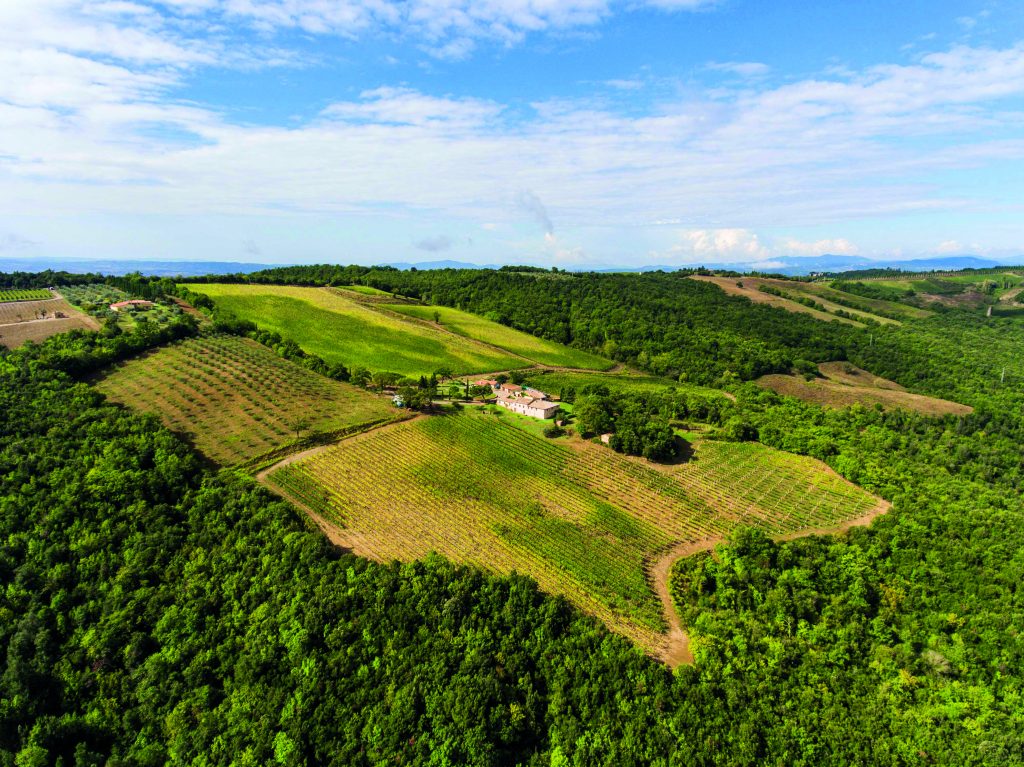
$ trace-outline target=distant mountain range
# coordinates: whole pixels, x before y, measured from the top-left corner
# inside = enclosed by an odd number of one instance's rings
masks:
[[[171,277],[222,274],[248,273],[279,266],[278,264],[190,261],[111,260],[61,259],[38,258],[28,259],[0,258],[0,272],[12,272],[17,271],[36,272],[49,269],[74,273],[98,273],[117,276],[138,272],[150,276]]]
[[[796,276],[822,272],[840,272],[867,269],[883,269],[888,268],[909,271],[945,271],[992,268],[1004,265],[1024,265],[1024,256],[1008,261],[996,261],[969,255],[926,258],[911,260],[874,260],[862,257],[826,254],[813,257],[788,257],[775,258],[768,262],[762,261],[676,265],[652,265],[637,267],[611,267],[604,265],[584,265],[573,267],[569,271],[622,272],[674,271],[682,268],[693,268],[704,265],[711,269],[731,270],[741,272],[761,271]],[[492,264],[482,265],[456,261],[434,261],[418,263],[401,262],[385,264],[400,269],[495,269],[500,267]]]
[[[837,272],[887,268],[908,271],[951,271],[963,269],[980,269],[1024,264],[1024,256],[1009,260],[996,261],[969,255],[902,260],[874,260],[862,257],[826,254],[814,257],[780,257],[767,262],[757,261],[703,264],[708,268],[745,272],[756,271],[798,276],[821,272]],[[122,275],[137,271],[150,276],[185,277],[212,274],[228,274],[249,273],[285,265],[234,262],[177,261],[56,259],[37,258],[30,259],[0,258],[0,272],[53,270],[83,273],[92,272],[110,275]],[[498,269],[498,264],[481,265],[458,261],[443,260],[417,263],[399,262],[384,264],[399,269]],[[682,268],[695,268],[702,264],[673,265],[651,265],[639,267],[612,267],[597,264],[572,267],[570,271],[623,272],[674,271]]]

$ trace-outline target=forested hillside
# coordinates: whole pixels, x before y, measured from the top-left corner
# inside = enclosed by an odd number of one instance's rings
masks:
[[[589,350],[674,378],[682,374],[695,383],[710,384],[737,377],[746,381],[767,373],[787,371],[796,359],[830,360],[844,358],[852,329],[839,323],[823,323],[809,316],[790,314],[734,296],[726,296],[718,287],[689,279],[689,272],[630,274],[608,274],[531,271],[404,271],[358,267],[288,267],[237,277],[240,281],[323,285],[359,283],[475,313],[547,339]]]
[[[656,370],[697,380],[730,382],[737,401],[687,418],[731,421],[767,445],[822,458],[850,480],[894,502],[893,511],[849,535],[774,543],[746,530],[714,553],[682,560],[673,571],[672,589],[692,639],[697,664],[670,671],[522,577],[494,578],[435,559],[385,567],[339,553],[304,526],[295,512],[239,474],[204,470],[193,452],[156,422],[111,405],[79,378],[109,363],[195,330],[187,320],[160,331],[110,336],[74,333],[0,356],[0,693],[0,765],[322,764],[627,765],[1014,764],[1024,751],[1024,504],[1020,492],[1024,476],[1024,328],[1020,322],[953,311],[890,328],[848,328],[761,307],[676,275],[567,275],[542,273],[412,273],[340,269],[294,273],[305,281],[365,282],[473,311],[497,313],[510,324]],[[736,381],[793,364],[842,357],[914,389],[971,404],[975,413],[937,418],[858,407],[829,411]],[[681,414],[678,398],[651,394],[651,412]],[[285,271],[253,279],[286,279]]]

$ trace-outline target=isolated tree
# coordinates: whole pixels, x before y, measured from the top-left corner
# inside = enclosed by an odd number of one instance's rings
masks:
[[[287,421],[289,428],[295,432],[295,438],[298,440],[301,436],[302,432],[311,428],[312,424],[312,418],[308,415],[298,415],[291,418]]]

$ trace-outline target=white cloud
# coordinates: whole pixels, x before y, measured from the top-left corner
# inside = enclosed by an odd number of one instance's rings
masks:
[[[823,239],[812,241],[803,241],[793,238],[784,238],[775,243],[774,252],[779,255],[806,256],[816,256],[824,254],[841,255],[856,255],[860,253],[859,247],[848,240],[843,238]]]
[[[784,265],[781,257],[819,256],[824,254],[843,255],[856,255],[861,250],[853,243],[845,239],[822,239],[814,241],[802,241],[793,237],[765,238],[750,230],[741,228],[718,228],[714,229],[686,229],[678,231],[676,244],[663,252],[651,254],[652,257],[665,259],[678,264],[745,263],[759,270],[777,268]]]
[[[760,62],[711,62],[706,65],[706,69],[722,72],[748,78],[758,77],[766,75],[772,69],[767,65]]]
[[[472,222],[505,225],[531,216],[547,235],[586,226],[691,226],[676,244],[675,257],[699,259],[714,253],[751,260],[815,252],[854,253],[857,247],[843,239],[765,241],[754,232],[918,211],[964,209],[978,204],[972,195],[932,184],[934,173],[1024,160],[1023,117],[1003,102],[1024,95],[1024,45],[1001,49],[959,47],[922,56],[912,64],[879,66],[769,87],[763,80],[636,108],[624,113],[587,99],[542,102],[526,109],[457,94],[428,94],[402,87],[379,87],[327,107],[315,119],[288,127],[237,124],[213,109],[174,98],[198,67],[248,61],[249,50],[217,35],[193,37],[210,19],[342,34],[391,24],[433,45],[493,38],[507,43],[533,31],[596,22],[625,5],[605,0],[500,0],[471,4],[466,0],[412,0],[402,3],[307,0],[183,0],[89,3],[73,0],[0,1],[0,204],[11,217],[44,210],[127,215],[195,213],[280,216],[311,213],[458,217]],[[717,64],[758,72],[754,62]]]
[[[431,97],[406,88],[383,87],[362,92],[359,102],[344,102],[331,105],[322,112],[323,117],[355,123],[393,125],[458,127],[464,129],[483,125],[498,118],[503,109],[500,105],[482,100]]]
[[[706,263],[728,261],[759,261],[765,259],[771,252],[761,241],[758,235],[745,229],[733,228],[722,229],[693,229],[680,232],[680,243],[667,254],[680,263]]]

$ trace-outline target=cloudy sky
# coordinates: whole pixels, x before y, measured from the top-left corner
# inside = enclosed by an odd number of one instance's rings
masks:
[[[882,257],[970,253],[1003,258],[1024,254],[1024,5],[1017,0],[807,2],[803,0],[192,0],[0,0],[0,257],[372,263],[439,260],[556,265],[694,264],[832,253]]]

